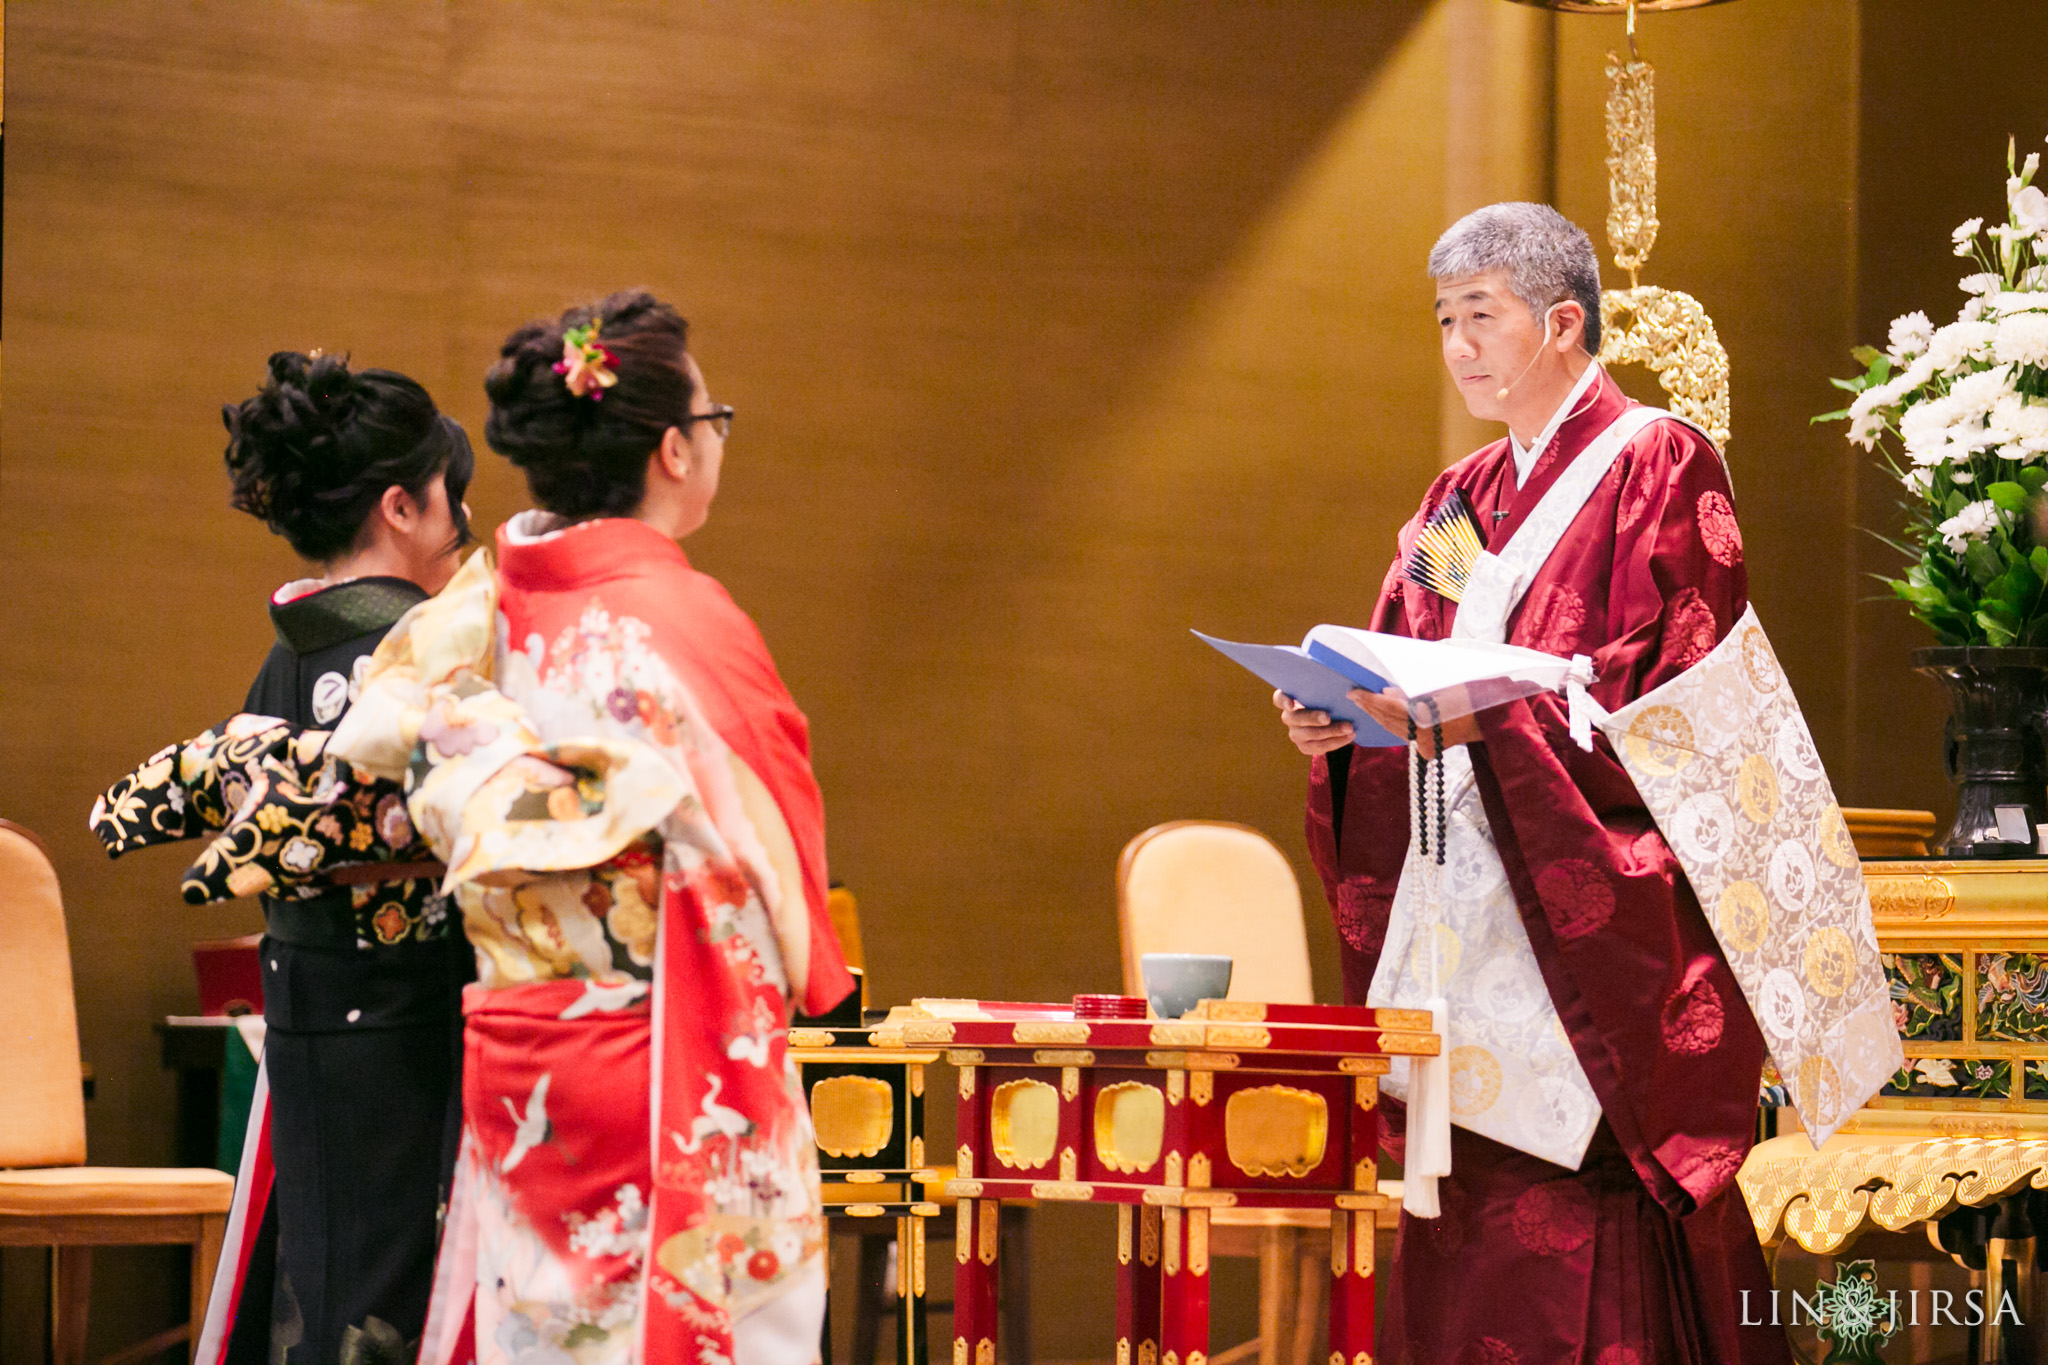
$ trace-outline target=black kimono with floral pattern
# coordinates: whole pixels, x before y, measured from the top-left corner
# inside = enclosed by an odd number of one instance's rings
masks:
[[[109,789],[94,811],[93,826],[113,856],[147,845],[189,839],[210,841],[183,881],[184,898],[197,904],[255,893],[263,905],[264,1052],[274,1196],[266,1209],[247,1212],[255,1232],[228,1337],[225,1365],[345,1365],[401,1353],[422,1331],[460,1117],[461,989],[474,975],[474,958],[432,876],[335,883],[334,868],[419,861],[430,856],[413,831],[401,791],[324,758],[327,731],[341,720],[369,658],[391,626],[427,593],[405,579],[369,578],[303,592],[288,584],[270,604],[278,641],[248,693],[247,713],[194,741],[166,749]]]

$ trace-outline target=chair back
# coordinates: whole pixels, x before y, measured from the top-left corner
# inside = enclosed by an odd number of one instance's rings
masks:
[[[844,885],[834,884],[828,891],[828,914],[838,939],[844,960],[849,968],[865,971],[864,954],[857,898]]]
[[[0,1168],[83,1165],[86,1151],[82,1074],[67,930],[56,874],[38,838],[22,827],[0,819],[0,1040],[0,1096]]]
[[[1229,999],[1274,1003],[1313,1003],[1314,998],[1301,899],[1292,867],[1276,846],[1257,830],[1235,823],[1190,820],[1170,822],[1145,831],[1126,844],[1118,866],[1119,918],[1125,994],[1144,996],[1140,960],[1148,952],[1225,953],[1234,959]]]
[[[835,883],[829,888],[827,909],[846,964],[856,975],[859,986],[859,1009],[865,1010],[868,998],[862,937],[857,899],[844,885]]]

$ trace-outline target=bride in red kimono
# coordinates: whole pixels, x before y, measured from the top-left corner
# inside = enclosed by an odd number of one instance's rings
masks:
[[[1473,1131],[1464,1115],[1493,1102],[1501,1070],[1453,1078],[1450,1171],[1438,1183],[1436,1216],[1406,1200],[1378,1356],[1390,1365],[1457,1360],[1497,1365],[1714,1365],[1788,1360],[1784,1338],[1741,1304],[1767,1302],[1771,1282],[1735,1177],[1751,1143],[1766,1043],[1683,870],[1611,747],[1573,742],[1565,699],[1545,693],[1444,724],[1441,740],[1471,776],[1450,794],[1498,856],[1492,876],[1541,973],[1516,1017],[1547,1007],[1582,1080],[1544,1080],[1559,1114],[1586,1124],[1575,1170]],[[1506,642],[1593,663],[1592,698],[1616,709],[1699,663],[1742,617],[1747,601],[1742,541],[1721,456],[1706,436],[1666,415],[1598,454],[1601,435],[1638,409],[1596,362],[1600,311],[1597,263],[1586,235],[1545,205],[1499,204],[1472,214],[1448,231],[1430,256],[1445,361],[1475,417],[1507,423],[1510,434],[1452,466],[1429,489],[1379,590],[1370,628],[1428,640],[1452,637],[1461,605],[1403,574],[1420,530],[1454,494],[1462,495],[1488,553],[1511,556],[1515,538],[1543,534],[1532,515],[1579,458],[1613,460],[1532,575],[1505,627]],[[1306,833],[1340,931],[1347,1000],[1363,1002],[1414,957],[1390,944],[1410,841],[1411,749],[1352,747],[1350,727],[1275,694],[1297,748],[1313,756]],[[1351,694],[1387,726],[1408,727],[1405,707],[1362,691]],[[1434,758],[1434,739],[1425,727],[1416,747]]]
[[[852,988],[828,919],[821,797],[809,766],[807,722],[784,688],[758,630],[714,579],[693,569],[677,542],[703,525],[716,492],[731,408],[713,405],[676,310],[644,293],[624,293],[512,334],[487,380],[489,445],[524,470],[538,507],[501,527],[495,575],[481,556],[391,632],[329,753],[390,779],[411,770],[409,802],[418,826],[447,861],[479,972],[465,999],[464,1144],[421,1359],[432,1364],[605,1365],[643,1360],[807,1365],[817,1357],[824,1306],[823,1225],[810,1121],[785,1045],[790,1006],[823,1011]]]

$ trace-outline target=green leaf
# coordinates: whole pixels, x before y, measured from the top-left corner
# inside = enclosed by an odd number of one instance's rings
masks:
[[[1884,354],[1871,345],[1860,345],[1852,348],[1851,356],[1859,363],[1872,368],[1885,360]]]
[[[1815,425],[1825,422],[1845,420],[1849,417],[1849,410],[1845,408],[1840,410],[1815,416],[1809,419],[1809,425]]]
[[[2039,584],[2023,566],[2018,566],[2024,577],[2017,577],[2010,570],[1987,586],[1984,605],[1995,603],[2009,608],[2023,619],[2039,596]]]
[[[1969,501],[1960,490],[1952,490],[1945,501],[1943,514],[1944,518],[1957,516],[1967,505]]]
[[[2029,565],[2037,577],[2048,582],[2048,547],[2036,546],[2032,551],[2028,558]]]
[[[2011,602],[1992,596],[1988,596],[1983,600],[1978,614],[1980,618],[1988,618],[1996,620],[2016,634],[2024,620],[2024,612]]]
[[[2036,466],[2025,466],[2017,472],[2016,478],[2030,493],[2039,494],[2044,488],[2048,488],[2048,467]]]
[[[2028,501],[2028,491],[2021,483],[2006,481],[1991,483],[1985,490],[1986,495],[2002,510],[2013,512],[2024,511]]]
[[[1988,585],[2004,572],[2004,562],[1990,543],[1979,541],[1970,544],[1965,555],[1965,562],[1973,579],[1980,585]]]
[[[1977,624],[1983,628],[1990,644],[1997,647],[2009,646],[2015,641],[2016,634],[1983,611],[1979,611],[1975,617]]]

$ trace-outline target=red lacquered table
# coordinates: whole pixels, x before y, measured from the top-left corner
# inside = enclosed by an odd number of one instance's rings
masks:
[[[1206,1365],[1209,1343],[1209,1221],[1218,1208],[1323,1208],[1331,1211],[1330,1365],[1370,1365],[1373,1337],[1374,1213],[1389,1202],[1377,1189],[1378,1081],[1394,1055],[1435,1055],[1440,1045],[1425,1012],[1205,1001],[1182,1020],[1076,1018],[1072,1005],[923,999],[899,1010],[875,1032],[878,1047],[943,1047],[959,1074],[958,1173],[946,1189],[957,1201],[954,1365],[995,1365],[999,1209],[1004,1199],[1114,1204],[1118,1215],[1118,1365]]]

